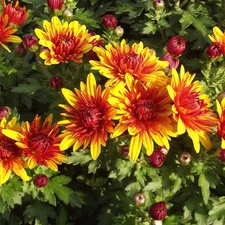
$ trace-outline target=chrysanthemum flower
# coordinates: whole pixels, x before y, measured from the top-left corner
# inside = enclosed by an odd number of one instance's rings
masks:
[[[0,45],[4,48],[9,52],[11,52],[7,45],[5,45],[11,42],[19,43],[23,41],[22,40],[20,37],[14,35],[13,34],[18,30],[12,27],[14,26],[8,26],[8,17],[7,15],[3,16],[4,15],[0,14]]]
[[[65,98],[69,105],[60,104],[59,106],[66,110],[66,113],[60,114],[68,118],[59,122],[60,125],[65,125],[66,127],[62,135],[63,139],[60,145],[60,149],[63,150],[67,149],[73,145],[73,151],[76,151],[82,144],[85,149],[90,143],[90,149],[91,155],[94,160],[99,156],[101,150],[101,146],[105,146],[108,138],[108,133],[112,133],[114,124],[111,119],[115,114],[115,109],[108,104],[107,101],[109,94],[109,90],[107,89],[102,90],[100,85],[97,86],[96,81],[94,76],[91,72],[87,77],[87,81],[86,86],[82,81],[80,85],[80,90],[75,88],[73,92],[67,89],[62,88],[62,92]]]
[[[8,15],[8,20],[9,24],[13,24],[14,25],[19,26],[27,19],[28,15],[27,11],[26,13],[26,8],[25,6],[21,8],[20,6],[19,8],[19,1],[16,1],[15,6],[12,5],[13,2],[12,1],[8,4],[6,6],[5,0],[2,0],[3,11],[3,15]]]
[[[222,149],[225,149],[225,98],[223,98],[220,103],[218,100],[216,100],[218,116],[219,116],[219,122],[217,127],[217,131],[218,133],[221,137],[222,141],[221,146]]]
[[[185,71],[183,66],[181,66],[180,75],[178,73],[173,67],[172,72],[172,77],[171,84],[167,86],[168,91],[170,96],[174,103],[172,107],[174,118],[177,122],[177,134],[179,135],[187,132],[193,142],[195,151],[198,153],[200,150],[200,142],[206,149],[210,149],[212,147],[211,142],[208,136],[207,132],[213,132],[213,127],[217,126],[218,120],[217,122],[216,114],[212,112],[209,108],[212,104],[211,104],[207,95],[201,93],[203,86],[197,81],[192,82],[196,74],[192,75]]]
[[[143,43],[134,43],[131,47],[128,43],[127,45],[125,40],[122,40],[120,44],[114,42],[109,44],[104,47],[97,46],[92,49],[95,51],[100,61],[96,61],[92,60],[89,61],[92,66],[92,69],[97,70],[104,76],[109,79],[105,84],[105,86],[118,85],[121,81],[125,83],[125,74],[128,73],[132,75],[136,79],[140,81],[151,82],[165,83],[168,79],[166,75],[164,74],[163,69],[168,66],[168,62],[158,60],[154,52],[147,47],[144,48]]]
[[[2,133],[8,137],[16,141],[16,145],[23,150],[24,157],[28,157],[27,165],[30,169],[34,168],[37,164],[46,166],[55,171],[59,170],[58,169],[57,164],[60,164],[67,159],[59,149],[59,145],[62,139],[57,135],[59,131],[59,128],[57,124],[52,125],[52,121],[53,117],[51,113],[45,120],[43,124],[40,116],[36,115],[32,123],[27,122],[23,123],[20,132],[7,129],[2,130]]]
[[[36,34],[39,39],[39,44],[47,48],[47,50],[41,52],[40,57],[45,60],[45,64],[48,65],[61,63],[65,63],[67,61],[73,61],[77,63],[82,63],[82,58],[84,54],[91,50],[92,46],[91,41],[97,38],[94,36],[90,36],[88,31],[85,26],[78,23],[78,21],[73,21],[69,23],[67,21],[61,24],[61,20],[58,17],[54,16],[51,21],[51,23],[44,19],[43,25],[44,31],[40,29],[36,28],[35,31]]]
[[[211,35],[209,35],[210,40],[215,43],[220,45],[222,53],[223,53],[224,56],[225,54],[225,32],[223,33],[219,28],[215,26],[213,29],[213,36]]]
[[[6,118],[3,118],[0,123],[0,185],[8,181],[13,171],[17,176],[21,177],[24,181],[28,181],[30,178],[27,174],[24,168],[28,167],[27,166],[26,162],[22,159],[23,152],[21,149],[16,146],[15,141],[5,136],[2,132],[3,129],[7,129],[11,130],[15,132],[20,132],[20,124],[16,123],[16,119],[14,116],[8,123]]]
[[[117,109],[117,114],[113,119],[119,120],[118,125],[114,129],[114,133],[110,136],[113,138],[117,137],[127,130],[131,136],[130,147],[130,157],[132,160],[136,160],[141,150],[142,144],[147,149],[147,155],[151,155],[153,151],[155,141],[160,146],[164,146],[169,150],[169,142],[170,138],[169,135],[173,135],[173,125],[171,105],[171,100],[166,89],[166,85],[159,86],[155,83],[146,83],[145,85],[141,82],[133,78],[130,74],[126,74],[125,77],[126,86],[120,85],[122,87],[115,88],[111,93],[112,96],[108,99],[109,103]]]

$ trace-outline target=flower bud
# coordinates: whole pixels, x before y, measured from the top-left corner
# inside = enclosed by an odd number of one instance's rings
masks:
[[[66,8],[64,11],[64,15],[68,18],[71,18],[73,15],[72,11],[70,9]]]
[[[4,117],[8,117],[12,112],[11,108],[7,106],[0,106],[0,120],[4,118]]]
[[[221,46],[217,43],[213,42],[215,43],[211,43],[206,49],[205,52],[207,56],[211,59],[215,59],[219,57],[220,57],[220,56],[222,53]]]
[[[153,204],[150,208],[149,213],[151,217],[155,220],[163,220],[166,216],[167,214],[167,210],[165,202],[160,202]]]
[[[177,57],[181,55],[184,51],[186,47],[186,41],[182,38],[176,35],[169,39],[169,40],[166,44],[165,48],[168,53],[174,57]]]
[[[177,69],[177,66],[178,68],[180,62],[179,59],[173,57],[170,53],[166,53],[162,58],[162,61],[166,61],[170,64],[169,65],[167,70],[171,71],[173,67],[174,68]]]
[[[38,42],[38,38],[36,36],[32,35],[28,35],[23,37],[22,37],[24,48],[32,52],[34,52],[38,50],[39,46]]]
[[[24,56],[26,53],[26,49],[24,47],[23,43],[21,43],[15,47],[15,54],[18,56]]]
[[[152,220],[151,225],[162,225],[163,224],[161,220]]]
[[[162,152],[157,151],[153,151],[153,153],[149,156],[146,157],[146,159],[147,163],[151,165],[152,167],[157,168],[161,166],[164,162],[166,157]]]
[[[189,165],[189,164],[191,161],[191,155],[189,153],[185,152],[184,151],[181,155],[180,153],[179,160],[182,165]]]
[[[120,26],[116,26],[114,30],[114,34],[118,37],[119,37],[123,36],[124,32],[124,29]]]
[[[221,104],[222,99],[225,98],[225,91],[223,91],[218,95],[217,99]]]
[[[117,22],[118,22],[116,18],[112,15],[111,14],[107,14],[102,17],[102,22],[103,26],[107,29],[112,29],[116,27],[117,26]]]
[[[37,175],[34,180],[34,185],[39,188],[46,186],[48,182],[48,177],[46,175],[42,174],[43,175]]]
[[[165,146],[161,146],[156,150],[164,154],[165,155],[167,155],[169,151]]]
[[[221,148],[218,148],[215,154],[222,162],[225,162],[225,149]]]
[[[50,86],[55,89],[58,89],[62,87],[63,86],[63,82],[61,77],[57,76],[55,76],[51,78],[50,81]]]
[[[154,0],[153,3],[154,8],[157,10],[163,9],[165,6],[165,4],[163,0]]]
[[[49,7],[51,11],[55,14],[57,14],[61,11],[63,4],[63,0],[47,0],[48,7]]]
[[[120,154],[125,158],[129,158],[129,145],[125,145],[121,147],[120,150]]]
[[[145,196],[141,193],[136,193],[138,194],[135,194],[134,198],[133,198],[136,205],[137,206],[143,205],[144,204],[146,200]]]

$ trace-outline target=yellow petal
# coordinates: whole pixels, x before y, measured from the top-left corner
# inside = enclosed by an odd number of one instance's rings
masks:
[[[181,135],[181,134],[185,133],[186,129],[185,125],[180,117],[178,118],[177,127],[177,134]]]
[[[62,141],[60,144],[60,150],[65,150],[69,148],[75,143],[76,139],[71,135],[67,135]]]
[[[13,130],[6,129],[2,129],[2,133],[6,136],[16,141],[20,141],[23,140],[24,136],[21,134]]]
[[[46,163],[49,168],[56,172],[58,171],[58,167],[52,160],[48,160]]]
[[[33,169],[36,165],[37,163],[35,158],[34,157],[30,157],[27,162],[28,167],[31,169]]]
[[[132,136],[130,144],[130,155],[131,159],[135,161],[138,157],[140,153],[142,144],[142,140],[140,136],[140,133],[139,133],[134,136]]]
[[[151,155],[153,151],[154,147],[154,144],[152,139],[150,135],[146,132],[142,135],[143,144],[146,149],[146,151],[147,155]]]
[[[93,159],[96,160],[97,159],[99,155],[101,150],[101,146],[99,141],[94,143],[92,141],[90,147],[90,152]]]
[[[87,80],[87,90],[88,96],[95,96],[96,88],[96,81],[94,76],[91,72],[89,75],[88,73]]]
[[[112,138],[113,138],[117,137],[123,133],[127,130],[128,126],[127,124],[122,124],[120,123],[115,127],[114,132],[109,136]]]
[[[191,129],[187,129],[187,132],[188,134],[192,140],[194,147],[194,148],[197,154],[198,152],[199,154],[200,148],[200,142],[198,133],[195,132]]]

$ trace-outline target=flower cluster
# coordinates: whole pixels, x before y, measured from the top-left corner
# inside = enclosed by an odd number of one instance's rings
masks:
[[[17,36],[13,35],[17,32],[19,26],[25,21],[28,15],[25,7],[21,8],[19,6],[19,1],[16,1],[16,3],[13,7],[12,1],[7,5],[4,0],[2,0],[2,4],[3,10],[0,14],[0,28],[1,32],[0,39],[0,45],[4,48],[9,52],[10,52],[10,50],[7,45],[7,44],[12,42],[14,43],[18,43],[22,42],[21,38]]]

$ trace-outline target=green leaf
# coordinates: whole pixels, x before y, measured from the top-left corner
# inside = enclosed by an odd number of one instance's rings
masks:
[[[72,194],[72,190],[64,185],[67,185],[71,180],[71,178],[64,175],[59,175],[61,176],[57,176],[50,179],[47,185],[43,188],[41,190],[46,200],[50,202],[51,204],[55,205],[56,203],[54,195],[56,195],[58,198],[59,199],[64,202],[64,204],[68,205],[70,200],[70,195]]]
[[[3,204],[5,204],[5,206],[9,206],[13,209],[15,204],[20,204],[21,206],[22,202],[23,193],[22,190],[22,183],[19,179],[18,177],[13,177],[10,181],[0,187],[0,194],[2,201]],[[4,206],[3,207],[4,209]]]
[[[133,182],[135,183],[130,183],[130,184],[126,186],[125,190],[127,191],[129,196],[133,196],[138,192],[141,190],[141,185],[137,182]]]
[[[145,191],[154,191],[161,188],[162,186],[162,180],[155,180],[153,181],[148,183],[144,188]]]
[[[90,153],[84,150],[82,150],[80,151],[72,152],[70,157],[69,155],[68,157],[67,164],[71,164],[76,165],[80,164],[82,165],[87,163],[88,162],[92,160]]]
[[[225,218],[225,198],[224,196],[219,198],[213,199],[212,209],[208,212],[209,216],[208,221],[207,219],[208,224],[212,223],[213,221],[220,220]]]
[[[58,215],[56,219],[56,225],[66,225],[68,214],[65,209],[65,207],[62,207],[61,210],[60,210]]]
[[[54,209],[55,208],[53,208],[47,204],[43,202],[37,201],[35,201],[35,202],[27,207],[23,215],[25,216],[24,221],[25,219],[25,223],[27,223],[33,220],[33,219],[37,219],[40,221],[41,225],[48,225],[48,218],[54,218],[56,215]]]
[[[198,180],[198,185],[201,187],[201,191],[204,203],[207,204],[210,196],[210,191],[209,187],[210,187],[208,180],[206,178],[204,173],[201,173]]]
[[[30,84],[19,84],[19,86],[12,89],[12,92],[21,93],[32,94],[37,91],[43,89],[43,87],[38,80],[34,79],[35,78],[32,78],[28,79],[28,80]]]

